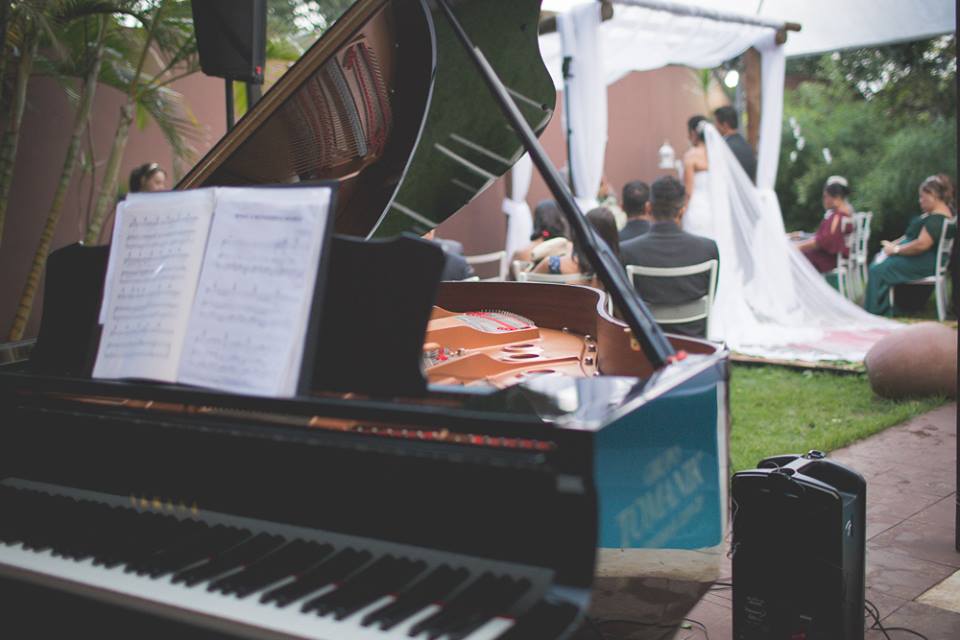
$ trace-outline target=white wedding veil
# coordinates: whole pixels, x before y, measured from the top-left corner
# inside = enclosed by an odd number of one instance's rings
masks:
[[[731,349],[749,355],[775,359],[815,361],[820,360],[862,361],[868,349],[880,338],[903,325],[868,313],[833,289],[786,236],[780,209],[774,191],[761,193],[753,184],[715,127],[707,122],[703,129],[708,159],[708,186],[714,236],[719,248],[720,262],[716,299],[710,316],[709,339],[726,342]]]

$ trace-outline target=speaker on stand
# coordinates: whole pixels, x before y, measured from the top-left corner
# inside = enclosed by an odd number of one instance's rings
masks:
[[[266,0],[192,0],[192,10],[201,68],[206,75],[224,78],[226,86],[227,129],[232,129],[234,122],[234,111],[232,81],[246,82],[248,109],[253,107],[260,96],[260,88],[263,82],[266,59]]]

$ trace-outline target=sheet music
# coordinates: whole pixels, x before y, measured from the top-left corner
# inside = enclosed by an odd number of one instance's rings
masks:
[[[101,311],[103,330],[93,376],[99,378],[141,377],[174,382],[213,209],[213,191],[204,190],[157,194],[143,197],[133,194],[118,207]]]
[[[217,189],[216,213],[211,229],[192,314],[190,318],[178,378],[183,382],[241,393],[276,396],[294,394],[298,382],[309,313],[312,304],[322,241],[327,220],[331,189],[301,187],[269,189]]]

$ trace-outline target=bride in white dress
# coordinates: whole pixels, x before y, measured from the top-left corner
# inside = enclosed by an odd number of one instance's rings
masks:
[[[690,121],[692,149],[684,156],[685,176],[689,202],[681,223],[685,231],[711,238],[717,242],[720,259],[717,292],[709,323],[709,339],[727,342],[729,348],[746,354],[795,360],[862,360],[870,346],[900,324],[869,314],[833,289],[787,238],[775,194],[771,191],[761,194],[747,175],[718,131],[699,115]]]
[[[692,147],[685,152],[683,159],[683,179],[687,197],[686,209],[682,219],[683,230],[691,234],[714,238],[713,219],[710,210],[708,176],[709,162],[703,135],[703,128],[707,122],[703,116],[694,116],[688,120],[688,137]]]

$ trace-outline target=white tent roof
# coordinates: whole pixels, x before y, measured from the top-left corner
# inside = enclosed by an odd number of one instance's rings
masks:
[[[802,24],[802,32],[790,32],[785,48],[787,57],[809,55],[841,49],[879,45],[920,39],[954,31],[956,27],[956,5],[954,0],[672,0],[676,4],[685,4],[798,23]],[[544,0],[542,8],[547,11],[559,11],[585,0]],[[622,20],[627,13],[624,6],[614,4],[614,21]]]

